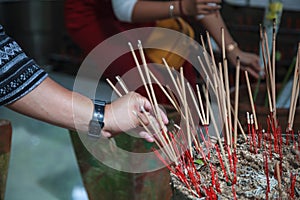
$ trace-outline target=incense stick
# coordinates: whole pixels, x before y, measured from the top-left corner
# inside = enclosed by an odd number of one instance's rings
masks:
[[[203,114],[201,110],[201,113],[198,105],[198,104],[194,95],[191,88],[190,84],[188,84],[188,88],[194,104],[195,105],[198,116],[200,119],[202,125],[206,123],[203,117]],[[199,103],[200,104],[203,102]]]
[[[247,141],[247,137],[241,124],[238,118],[237,121],[237,122],[240,130],[243,136],[245,141]],[[235,112],[233,107],[231,105],[231,112],[234,116],[234,112]]]
[[[266,32],[264,32],[265,39],[266,43],[266,50],[268,61],[268,68],[269,74],[268,72],[270,82],[269,86],[271,87],[271,96],[272,102],[271,100],[272,104],[272,110],[274,114],[273,115],[275,122],[276,120],[276,98],[275,87],[276,85],[274,83],[273,71],[272,67],[271,60],[269,52],[268,42],[266,41],[268,41],[268,37]]]
[[[156,77],[151,71],[149,71],[150,75],[158,85],[163,92],[166,96],[177,111],[180,112],[180,107],[179,109],[178,104],[176,104],[174,100],[165,89]]]
[[[207,116],[205,118],[205,111],[204,113],[203,103],[199,87],[198,83],[196,86],[196,87],[198,99],[201,111],[201,112],[203,119],[203,123],[204,121],[203,125],[208,125]]]
[[[296,109],[297,100],[299,91],[299,80],[298,82],[299,76],[299,70],[297,66],[299,66],[299,63],[300,45],[299,45],[297,53],[298,54],[296,59],[295,70],[294,68],[293,84],[292,89],[290,102],[290,106],[288,120],[289,130],[292,130],[293,124],[293,120]]]
[[[152,106],[154,107],[153,101],[149,91],[149,87],[148,89],[147,84],[143,73],[139,63],[136,55],[133,48],[131,43],[129,42],[128,44],[130,48],[131,52],[137,67],[141,78],[142,80],[142,82],[145,88],[147,95]]]
[[[231,140],[232,142],[229,132],[228,115],[227,109],[226,98],[222,98],[225,96],[226,96],[226,92],[224,88],[223,74],[222,65],[223,64],[219,63],[219,77],[218,88],[219,88],[218,92],[219,98],[218,98],[220,102],[219,102],[221,114],[222,117],[225,125],[225,131],[226,141],[228,146],[231,146]]]
[[[218,128],[217,127],[214,115],[212,110],[210,106],[210,114],[212,123],[215,130],[215,131],[217,138],[221,151],[225,165],[227,172],[231,180],[230,168],[229,170],[229,168],[225,153],[224,147],[221,140]]]
[[[186,120],[186,128],[188,139],[188,143],[190,152],[192,157],[193,157],[193,153],[192,150],[193,150],[191,137],[191,133],[189,119],[188,107],[187,103],[187,99],[185,87],[185,84],[183,72],[183,68],[181,66],[180,71],[181,86],[183,98],[183,104],[185,112]]]
[[[238,58],[237,60],[236,72],[235,85],[235,96],[234,113],[234,148],[236,148],[237,142],[237,128],[238,114],[238,110],[239,94],[239,88],[240,66],[240,61]]]
[[[212,66],[215,70],[216,69],[216,65],[214,55],[213,50],[210,39],[210,35],[208,31],[206,31],[207,38],[209,50],[210,50],[210,54],[212,62]]]
[[[162,121],[161,113],[159,112],[159,108],[157,100],[155,94],[152,84],[150,76],[150,71],[147,65],[141,42],[142,41],[138,41],[138,46],[140,54],[143,64],[146,75],[146,77],[148,81],[150,89],[150,96],[148,97],[152,97],[153,101],[154,107],[153,106],[155,112],[154,113],[157,120],[159,124],[163,131],[165,138],[161,138],[162,141],[166,141],[164,140],[166,139],[170,145],[172,144],[170,139],[168,135],[168,131],[164,125]],[[170,148],[171,152],[171,154],[175,156],[176,155],[174,149],[172,148]]]
[[[273,22],[273,26],[272,43],[272,72],[273,84],[271,85],[272,87],[272,94],[274,110],[274,114],[273,115],[275,123],[275,124],[276,129],[278,125],[277,121],[276,112],[277,114],[276,103],[276,78],[275,74],[276,60],[276,42],[276,22],[274,18]]]
[[[275,78],[276,80],[275,72],[276,62],[275,64],[276,60],[276,21],[274,18],[273,22],[273,26],[272,39],[272,68],[273,72],[272,70],[273,83],[275,86],[276,81]],[[275,106],[276,104],[276,98],[274,104]]]
[[[168,154],[177,165],[177,159],[175,151],[173,148],[172,144],[168,136],[167,132],[162,133],[164,134],[157,134],[158,137],[160,142],[162,142],[166,150],[167,152],[168,150]],[[144,110],[142,110],[144,114],[144,115],[147,119],[149,122],[150,123],[151,123],[151,120],[147,114],[148,113]],[[154,130],[156,129],[157,130],[155,126],[150,124]],[[157,132],[160,133],[160,131]]]
[[[180,112],[183,117],[183,114],[182,110],[181,110],[177,100],[172,91],[169,85],[166,85],[166,87],[172,99],[175,104],[177,109],[176,110],[178,109],[178,113],[180,110]]]
[[[226,58],[225,43],[224,29],[222,26],[221,31],[221,37],[222,43],[221,47],[222,51],[222,58],[223,62],[224,62]]]
[[[116,78],[118,82],[126,94],[130,93],[129,92],[129,91],[125,83],[121,77],[120,76],[116,76]]]
[[[151,127],[157,134],[156,134],[159,138],[160,142],[162,142],[165,147],[165,148],[158,142],[156,138],[154,138],[154,142],[173,163],[174,161],[176,165],[178,164],[177,159],[175,155],[173,155],[168,146],[168,143],[167,145],[162,137],[160,137],[160,133],[157,129],[152,123],[148,115],[145,113],[144,115],[147,119],[148,120]],[[150,130],[148,128],[144,123],[139,115],[134,111],[133,110],[134,116],[135,114],[141,124],[148,134],[152,135]],[[170,145],[171,147],[171,144]]]
[[[256,113],[254,105],[252,93],[250,84],[249,80],[248,73],[249,72],[245,71],[245,75],[247,84],[248,92],[249,97],[252,110],[252,111],[254,118],[255,130],[258,130],[258,126],[257,122]]]
[[[208,65],[206,66],[211,66],[211,63],[209,61],[208,54],[204,40],[202,35],[200,35],[200,38],[203,49],[203,53],[205,60],[206,64]],[[212,74],[212,70],[211,67],[208,67],[208,68]],[[198,56],[198,60],[200,57],[201,56]],[[204,70],[204,66],[203,64],[203,68]]]
[[[294,119],[296,111],[297,97],[298,99],[299,93],[299,80],[298,83],[296,87],[296,92],[295,97],[293,101],[293,108],[291,120],[290,122],[292,128],[293,127]]]
[[[208,82],[208,76],[207,78],[206,85],[206,89],[203,85],[203,91],[205,91],[206,106],[206,120],[208,126],[209,124],[209,110],[210,104],[208,91],[209,87]]]
[[[175,88],[181,101],[183,102],[183,98],[181,94],[180,90],[177,83],[176,82],[174,77],[168,64],[164,58],[162,59],[164,64],[165,65],[170,76],[174,86],[175,86]]]
[[[151,80],[149,72],[149,68],[148,68],[146,60],[143,49],[142,44],[140,40],[138,40],[138,47],[142,61],[144,68],[147,80],[149,84],[150,89],[150,93],[152,98],[155,110],[154,115],[158,118],[159,124],[160,122],[161,127],[163,127],[163,125],[160,113],[159,114],[159,109],[158,104],[154,90]],[[165,128],[164,131],[166,132]]]
[[[200,64],[200,65],[204,71],[206,78],[206,83],[207,87],[209,82],[211,84],[213,85],[211,81],[211,80],[208,75],[207,70],[206,70],[201,58],[200,57],[199,55],[198,57],[197,57]],[[216,93],[215,89],[213,86],[212,88],[214,91],[214,93]]]
[[[228,69],[227,60],[225,57],[224,62],[224,76],[225,86],[227,105],[228,121],[229,129],[229,133],[231,140],[232,141],[232,121],[230,109],[231,105],[230,99],[229,78]],[[239,63],[239,58],[237,62]],[[238,70],[237,68],[236,71]],[[232,143],[231,141],[231,145]]]
[[[122,95],[117,88],[113,85],[111,81],[107,78],[106,80],[109,84],[119,97],[122,97]]]

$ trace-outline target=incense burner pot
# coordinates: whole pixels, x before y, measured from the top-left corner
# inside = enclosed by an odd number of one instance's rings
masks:
[[[222,164],[219,159],[219,153],[216,147],[210,150],[210,158],[207,162],[198,164],[199,155],[194,154],[194,165],[196,166],[199,179],[196,183],[192,181],[196,177],[187,172],[185,173],[186,183],[182,182],[181,178],[178,178],[178,174],[171,172],[171,184],[173,193],[172,200],[189,200],[212,199],[298,199],[300,196],[300,172],[299,135],[295,136],[293,140],[280,135],[275,136],[271,133],[264,133],[261,138],[256,138],[257,143],[254,145],[253,141],[245,141],[240,137],[235,151],[228,155],[228,150],[225,155],[228,159],[229,171],[222,169]],[[182,165],[189,166],[186,163]],[[196,188],[194,187],[198,187],[198,193]]]

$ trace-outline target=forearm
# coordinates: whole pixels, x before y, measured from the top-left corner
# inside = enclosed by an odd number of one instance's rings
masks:
[[[235,42],[230,33],[220,13],[221,12],[216,12],[216,13],[209,15],[206,16],[202,19],[200,21],[204,28],[208,31],[210,35],[215,41],[220,48],[222,47],[222,39],[221,28],[225,29],[224,30],[225,46],[225,47],[230,44],[236,43]]]
[[[164,2],[156,1],[137,1],[137,2],[134,7],[132,15],[132,22],[151,22],[156,20],[169,18],[171,17],[170,8],[171,3],[174,7],[174,9],[172,13],[173,16],[180,16],[179,1],[168,1]]]
[[[91,100],[84,96],[74,92],[68,90],[59,85],[49,78],[48,78],[39,85],[39,86],[22,98],[15,102],[7,106],[11,109],[28,116],[48,123],[72,130],[76,129],[82,131],[87,132],[89,122],[92,117],[93,108],[93,104]]]
[[[210,33],[210,35],[215,41],[220,48],[222,48],[222,37],[221,28],[224,28],[224,35],[225,43],[226,57],[233,66],[237,66],[237,58],[238,56],[240,61],[241,67],[241,69],[246,70],[255,78],[259,78],[259,74],[261,70],[260,64],[259,63],[259,59],[258,55],[255,54],[242,51],[237,45],[226,26],[219,12],[216,14],[208,15],[199,21],[203,24],[203,25],[206,30]]]
[[[142,22],[152,22],[158,20],[164,19],[186,15],[184,16],[194,16],[211,14],[220,9],[219,3],[222,1],[218,0],[184,0],[166,1],[132,0],[112,0],[114,13],[120,21],[133,22],[133,23]]]
[[[7,105],[8,108],[25,115],[54,125],[64,128],[81,132],[87,133],[89,129],[89,124],[94,111],[94,104],[91,99],[80,94],[66,89],[47,77],[44,81],[33,90],[23,97],[11,104]],[[150,102],[145,97],[133,92],[131,92],[111,103],[105,106],[104,119],[104,126],[101,133],[105,137],[113,137],[120,133],[134,128],[140,125],[140,122],[135,114],[140,115],[147,114],[140,109],[143,107],[149,116],[153,116],[148,112],[152,112],[152,108]],[[168,123],[168,120],[165,114],[161,111],[164,125]],[[147,134],[143,136],[148,141],[153,142],[153,138]],[[142,119],[143,123],[147,125],[149,123],[146,119]]]

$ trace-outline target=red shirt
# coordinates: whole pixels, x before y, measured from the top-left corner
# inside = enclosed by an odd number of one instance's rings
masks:
[[[65,21],[67,29],[74,42],[78,44],[85,52],[85,53],[89,53],[94,47],[106,39],[114,35],[127,30],[147,26],[154,26],[154,22],[152,23],[128,23],[119,21],[114,14],[111,0],[66,0],[65,5]]]
[[[155,26],[155,22],[151,23],[127,23],[119,21],[114,14],[111,0],[66,0],[65,5],[65,22],[69,34],[76,44],[80,46],[84,51],[86,55],[99,44],[108,38],[113,36],[123,31],[148,26]],[[121,56],[112,63],[105,71],[102,78],[109,78],[114,84],[116,75],[122,76],[136,65],[130,52]],[[185,76],[191,81],[191,85],[195,85],[194,81],[196,77],[193,68],[187,65],[184,69]],[[158,89],[156,93],[158,100],[162,103],[169,103],[165,95]],[[138,78],[139,74],[136,74],[135,78],[131,80],[127,80],[129,85],[138,82],[142,86],[142,81]],[[123,48],[113,43],[112,46],[108,49],[108,53],[113,53],[118,48]],[[135,90],[145,96],[147,95],[143,87],[139,88],[141,89]],[[100,57],[106,55],[99,55]]]

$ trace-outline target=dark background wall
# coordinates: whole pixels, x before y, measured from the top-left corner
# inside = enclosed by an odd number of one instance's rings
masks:
[[[264,7],[237,6],[229,4],[224,3],[222,9],[222,15],[231,32],[233,36],[238,42],[242,48],[246,50],[251,51],[258,53],[259,51],[259,25],[262,24],[264,15]],[[296,54],[298,43],[300,40],[300,10],[289,10],[284,8],[282,15],[279,29],[277,37],[277,45],[276,49],[281,56],[281,58],[278,64],[286,66],[290,64],[293,58]]]
[[[16,40],[29,56],[34,58],[41,65],[45,65],[49,63],[49,59],[52,54],[60,52],[64,47],[65,43],[66,32],[64,27],[63,8],[64,0],[45,0],[41,1],[35,0],[19,0],[15,1],[9,0],[11,1],[0,1],[0,22],[4,27],[7,33]]]

